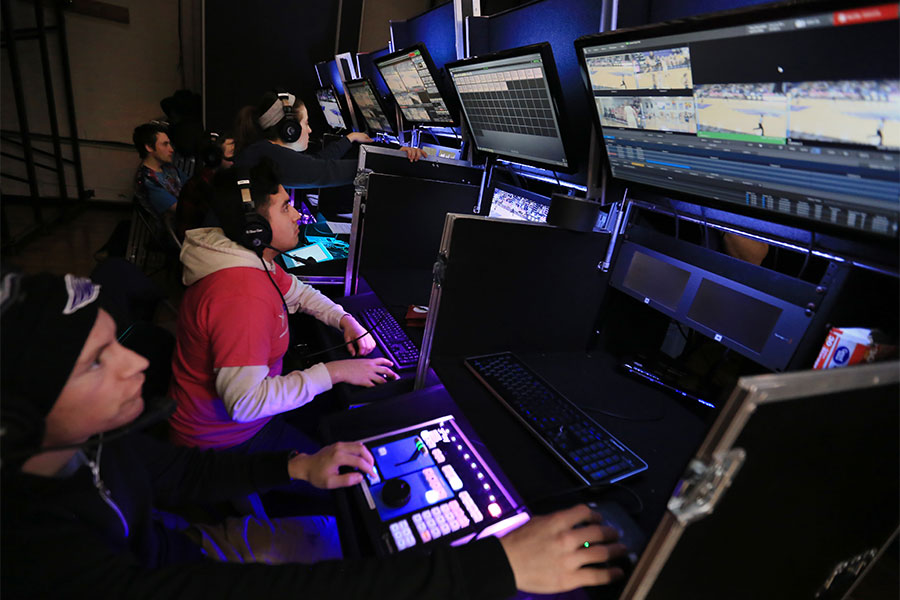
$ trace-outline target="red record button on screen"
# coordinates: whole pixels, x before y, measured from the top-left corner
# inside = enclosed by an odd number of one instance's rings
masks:
[[[870,22],[889,20],[898,18],[898,8],[900,8],[897,4],[886,4],[882,5],[874,6],[864,8],[835,12],[833,15],[833,23],[835,26],[860,24]]]

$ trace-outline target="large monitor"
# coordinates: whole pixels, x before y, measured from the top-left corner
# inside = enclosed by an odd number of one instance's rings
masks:
[[[345,86],[358,109],[368,131],[376,133],[394,133],[385,108],[371,81],[364,78],[345,82]]]
[[[324,114],[327,123],[333,130],[338,131],[347,129],[347,127],[338,97],[335,90],[331,85],[316,89],[316,96],[318,103]]]
[[[450,108],[440,91],[438,83],[440,79],[425,45],[421,43],[406,49],[386,55],[373,61],[398,105],[404,118],[412,124],[447,125],[455,124]]]
[[[581,37],[575,43],[586,88],[590,93],[613,176],[635,189],[646,189],[704,204],[712,204],[815,229],[826,228],[897,237],[900,212],[900,63],[897,4],[867,5],[859,0],[788,2],[647,27]]]
[[[521,162],[556,171],[571,172],[575,167],[568,155],[563,128],[562,99],[557,72],[549,44],[542,43],[448,63],[446,66],[473,138],[477,150],[516,162]]]

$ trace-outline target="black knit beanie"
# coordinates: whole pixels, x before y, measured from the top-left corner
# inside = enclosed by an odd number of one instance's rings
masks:
[[[61,276],[46,274],[27,276],[15,273],[3,274],[0,301],[0,410],[1,434],[0,458],[38,449],[42,441],[44,429],[44,419],[58,398],[70,375],[96,320],[100,306],[100,287],[88,279],[69,275]]]

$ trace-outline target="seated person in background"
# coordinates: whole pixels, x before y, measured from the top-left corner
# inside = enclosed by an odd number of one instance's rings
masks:
[[[117,344],[113,319],[98,306],[99,289],[86,279],[45,275],[22,278],[10,274],[3,278],[0,419],[2,426],[2,505],[0,531],[0,593],[3,597],[132,598],[253,598],[260,597],[432,599],[505,598],[516,592],[556,593],[582,586],[603,584],[622,576],[620,569],[580,568],[625,554],[614,529],[598,525],[599,517],[583,505],[533,520],[499,540],[491,536],[458,548],[438,547],[428,556],[409,553],[389,559],[327,560],[309,565],[296,562],[311,545],[308,537],[281,526],[287,519],[258,522],[248,517],[234,524],[167,527],[155,507],[159,502],[200,502],[249,493],[303,477],[326,489],[360,484],[362,473],[338,473],[342,465],[370,473],[374,460],[361,443],[338,443],[313,456],[276,453],[248,456],[178,448],[129,431],[144,405],[141,390],[147,360]],[[104,440],[103,433],[127,426]],[[311,562],[326,556],[305,556]]]
[[[279,414],[298,408],[341,381],[368,387],[397,377],[387,359],[350,359],[316,364],[307,369],[282,374],[282,361],[289,344],[288,314],[300,310],[342,331],[352,356],[366,356],[376,345],[356,319],[318,291],[290,275],[273,262],[279,251],[289,251],[298,245],[298,214],[279,181],[274,163],[266,158],[249,171],[250,193],[258,213],[271,225],[272,243],[258,253],[243,245],[245,214],[236,169],[219,172],[214,181],[214,210],[222,227],[188,230],[181,256],[184,268],[183,281],[188,287],[180,306],[170,394],[179,404],[170,421],[174,442],[183,445],[241,451],[296,449],[303,451],[317,447],[303,433],[285,423]]]
[[[172,163],[174,151],[164,125],[154,122],[137,126],[133,133],[133,143],[142,160],[135,177],[135,194],[143,203],[151,208],[159,215],[174,214],[178,196],[186,178],[185,174],[175,167]]]
[[[373,142],[367,134],[353,131],[339,140],[328,145],[316,156],[305,154],[309,141],[310,130],[307,112],[303,101],[288,93],[286,102],[290,115],[285,110],[285,104],[274,91],[264,95],[256,106],[245,106],[238,114],[236,126],[236,151],[235,166],[247,167],[257,164],[262,156],[269,157],[279,166],[281,182],[287,188],[311,188],[330,187],[351,184],[356,176],[358,161],[354,159],[341,159],[350,149],[353,142]],[[412,162],[426,156],[424,152],[417,148],[401,147]],[[292,142],[285,140],[285,119],[291,119],[295,122],[291,126],[298,139]]]
[[[211,131],[204,142],[200,145],[198,157],[198,167],[193,175],[184,185],[179,195],[175,215],[175,231],[179,240],[183,242],[185,231],[204,226],[211,208],[213,192],[212,180],[218,170],[230,168],[233,164],[234,156],[234,140],[232,135],[227,133],[222,136]]]

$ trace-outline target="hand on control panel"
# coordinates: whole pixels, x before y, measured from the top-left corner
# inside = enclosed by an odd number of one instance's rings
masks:
[[[618,533],[614,528],[602,524],[602,518],[584,504],[544,516],[533,517],[528,523],[504,536],[501,541],[514,575],[517,588],[524,592],[546,594],[559,593],[586,586],[594,586],[607,584],[624,576],[624,572],[619,567],[582,568],[597,563],[604,563],[626,555],[627,551],[624,545],[617,543]]]
[[[362,482],[364,473],[373,475],[374,459],[366,446],[359,442],[339,442],[323,448],[314,454],[310,455],[301,453],[290,459],[288,465],[289,473],[292,479],[304,480],[321,489],[332,489],[356,485]],[[349,471],[343,467],[350,467]]]

